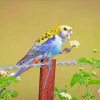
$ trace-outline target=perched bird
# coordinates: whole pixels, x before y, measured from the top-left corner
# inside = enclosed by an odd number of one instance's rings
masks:
[[[62,46],[66,41],[66,40],[70,39],[70,37],[72,34],[72,28],[70,26],[64,25],[60,25],[60,26],[53,28],[52,29],[48,31],[44,34],[38,39],[37,39],[35,43],[31,49],[29,51],[17,64],[17,66],[20,66],[21,67],[17,73],[15,75],[16,77],[19,76],[28,69],[29,69],[32,64],[35,63],[36,59],[37,59],[41,62],[42,60],[48,58],[46,59],[50,59],[52,58],[58,54],[60,54],[64,52],[65,50],[68,51],[68,49],[64,49],[64,51],[62,50]]]
[[[32,48],[29,51],[17,64],[16,66],[19,66],[20,68],[16,74],[13,76],[17,77],[19,76],[24,72],[30,68],[32,64],[36,62],[36,59],[40,60],[38,61],[40,62],[44,59],[50,59],[57,55],[58,54],[62,54],[64,52],[70,52],[71,49],[67,48],[66,47],[63,51],[62,49],[62,45],[66,42],[66,40],[70,39],[70,37],[72,34],[72,28],[69,26],[65,25],[61,25],[59,26],[54,28],[48,31],[44,34],[37,40],[36,41]],[[49,74],[48,72],[45,83],[45,85]],[[5,88],[1,90],[0,93],[1,94]]]

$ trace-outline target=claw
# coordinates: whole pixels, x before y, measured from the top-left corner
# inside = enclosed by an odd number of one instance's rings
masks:
[[[64,52],[67,53],[71,53],[70,52],[72,48],[66,48],[62,51]]]

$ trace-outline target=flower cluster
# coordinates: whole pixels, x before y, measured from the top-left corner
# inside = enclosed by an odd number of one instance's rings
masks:
[[[4,76],[7,77],[5,76],[10,77],[15,75],[15,72],[10,73],[4,70],[0,70],[0,76]],[[20,76],[19,76],[15,78],[19,79],[17,80],[21,80]]]
[[[78,41],[74,40],[69,42],[71,47],[77,47],[77,49],[80,44]]]
[[[60,93],[61,97],[64,97],[68,99],[69,100],[73,99],[72,98],[70,94],[68,93],[62,92]]]
[[[9,74],[9,76],[13,76],[17,73],[13,72]],[[20,76],[15,77],[19,80],[21,80]]]
[[[0,70],[0,76],[7,76],[8,72],[4,71],[5,70]]]

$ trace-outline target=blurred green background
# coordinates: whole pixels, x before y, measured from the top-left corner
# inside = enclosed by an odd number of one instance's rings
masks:
[[[56,56],[57,61],[73,60],[77,60],[80,57],[92,57],[93,55],[91,51],[91,50],[96,48],[100,50],[100,1],[98,0],[0,0],[0,64],[1,66],[14,65],[20,60],[31,47],[36,39],[45,32],[52,27],[63,24],[70,25],[73,29],[73,35],[71,39],[75,39],[79,41],[81,45],[78,49],[74,48],[70,54],[65,54]],[[18,84],[14,84],[12,87],[16,89],[19,93],[19,96],[15,99],[13,100],[37,100],[38,96],[39,71],[39,68],[33,68],[25,73],[21,76],[21,80]],[[66,84],[69,84],[69,81],[72,76],[78,69],[71,66],[65,67],[57,66],[56,71],[56,80],[55,85],[59,87],[65,87]],[[94,100],[99,100],[100,98],[97,93],[97,89],[99,86],[97,87],[93,86],[95,87],[90,87],[90,90],[95,93],[96,97],[97,96]],[[79,92],[84,90],[78,90],[80,91],[75,94],[80,97],[82,93]],[[100,52],[98,52],[96,57],[100,58]],[[63,46],[68,46],[68,42]],[[96,71],[99,73],[100,71]],[[56,100],[58,100],[57,97]],[[88,67],[87,70],[89,69]]]

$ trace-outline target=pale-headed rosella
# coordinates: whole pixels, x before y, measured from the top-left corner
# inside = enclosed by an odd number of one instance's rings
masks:
[[[37,59],[41,62],[44,59],[50,59],[57,55],[58,54],[60,54],[64,52],[62,49],[62,45],[66,42],[66,40],[70,39],[70,37],[72,34],[72,28],[70,26],[64,25],[60,25],[60,26],[53,28],[52,29],[48,31],[44,34],[37,40],[36,41],[32,48],[29,51],[17,64],[17,66],[21,67],[15,75],[16,77],[19,76],[28,69],[29,69],[32,64],[35,63],[36,58]],[[63,49],[67,51],[70,49]]]
[[[63,51],[62,49],[62,45],[69,39],[70,39],[71,34],[72,36],[72,28],[70,26],[64,25],[60,25],[60,26],[53,28],[52,29],[48,31],[44,34],[37,40],[36,41],[32,48],[29,51],[17,64],[16,66],[20,67],[20,68],[14,76],[16,77],[20,76],[20,75],[31,67],[32,67],[32,64],[35,63],[35,62],[37,58],[39,63],[40,62],[44,59],[50,59],[57,55],[58,54],[62,54],[64,52],[70,52],[71,48],[65,48]],[[48,74],[46,78],[45,85],[47,80],[49,74]],[[0,92],[1,93],[2,93],[4,89],[3,88]]]

